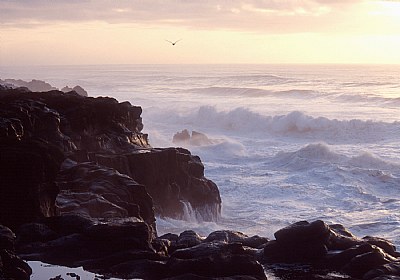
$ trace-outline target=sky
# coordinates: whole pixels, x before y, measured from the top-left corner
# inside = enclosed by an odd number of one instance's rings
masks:
[[[0,0],[0,67],[12,65],[68,65],[91,64],[151,64],[266,63],[311,63],[400,64],[400,1],[356,0],[227,0],[221,1],[203,0],[23,0]],[[180,40],[175,46],[166,41]]]

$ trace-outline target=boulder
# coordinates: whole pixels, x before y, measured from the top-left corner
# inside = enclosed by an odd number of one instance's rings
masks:
[[[327,241],[329,240],[330,232],[329,226],[320,220],[310,223],[306,221],[301,221],[279,230],[274,234],[276,239],[275,241],[271,241],[266,244],[264,248],[264,259],[266,263],[309,263],[318,262],[325,257],[328,252],[326,245]]]
[[[215,242],[215,241],[231,243],[234,242],[241,243],[242,245],[247,246],[253,248],[260,248],[264,246],[269,240],[268,238],[258,236],[254,236],[250,237],[242,233],[237,231],[227,230],[221,230],[219,231],[215,231],[209,234],[205,240],[205,242]]]
[[[343,271],[352,276],[358,278],[362,278],[369,271],[375,269],[380,266],[396,261],[396,259],[387,254],[380,248],[374,245],[364,244],[359,247],[365,247],[367,250],[367,252],[354,256],[342,269]]]
[[[201,244],[204,239],[204,238],[199,235],[195,232],[191,230],[186,230],[180,234],[178,238],[174,244],[174,251],[178,249],[188,248]]]

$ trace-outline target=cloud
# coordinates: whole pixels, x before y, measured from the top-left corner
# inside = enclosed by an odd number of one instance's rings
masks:
[[[208,29],[222,28],[226,29],[283,32],[305,32],[319,29],[323,25],[331,23],[325,17],[334,14],[340,19],[340,15],[346,8],[363,0],[228,0],[218,1],[206,0],[202,1],[184,0],[98,0],[94,1],[86,0],[0,0],[0,24],[8,26],[31,26],[64,22],[102,21],[110,23],[144,24],[163,25],[176,25],[189,28]]]

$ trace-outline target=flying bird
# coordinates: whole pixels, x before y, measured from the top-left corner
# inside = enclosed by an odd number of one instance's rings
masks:
[[[174,46],[177,42],[181,41],[183,39],[180,39],[174,42],[168,40],[164,40],[170,43]]]

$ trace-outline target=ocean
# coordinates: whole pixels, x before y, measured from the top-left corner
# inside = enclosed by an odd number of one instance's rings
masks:
[[[25,80],[38,79],[46,81],[59,88],[80,85],[92,96],[111,96],[121,101],[128,101],[143,108],[144,133],[148,133],[152,147],[178,146],[172,140],[174,134],[185,129],[205,134],[210,141],[180,144],[202,158],[206,177],[214,181],[220,189],[222,201],[222,216],[214,222],[204,222],[188,206],[184,221],[157,218],[158,235],[169,232],[176,233],[191,229],[204,236],[214,230],[225,229],[237,230],[249,235],[258,235],[272,238],[275,231],[292,223],[302,220],[312,221],[320,219],[328,223],[341,223],[359,237],[369,235],[387,238],[400,246],[400,66],[378,65],[94,65],[88,66],[0,67],[0,79],[12,78]]]

